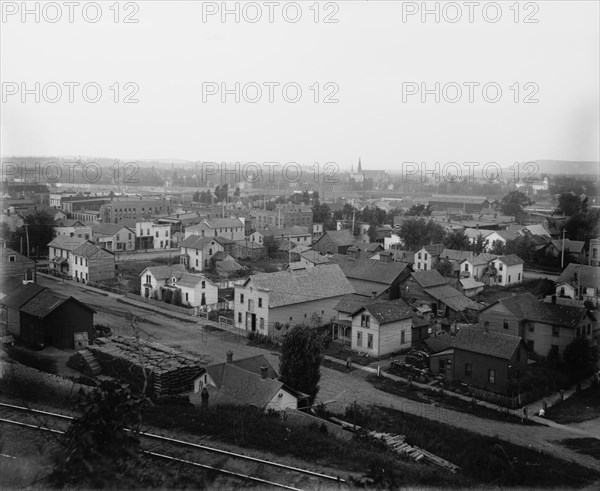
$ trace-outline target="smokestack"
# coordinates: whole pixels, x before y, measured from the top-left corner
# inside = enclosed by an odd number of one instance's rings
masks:
[[[226,352],[226,358],[228,363],[231,363],[233,359],[233,352],[230,350]]]
[[[268,367],[266,366],[261,366],[260,368],[261,374],[261,378],[266,380],[268,372]]]

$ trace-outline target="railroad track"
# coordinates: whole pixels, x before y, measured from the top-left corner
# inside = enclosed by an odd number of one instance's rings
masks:
[[[271,487],[294,490],[345,489],[349,487],[344,479],[314,471],[237,453],[203,444],[180,440],[146,432],[141,432],[142,446],[146,455],[152,458],[202,469],[221,474],[246,485],[250,483],[263,487]],[[74,417],[11,404],[0,403],[0,423],[57,434],[64,434]]]

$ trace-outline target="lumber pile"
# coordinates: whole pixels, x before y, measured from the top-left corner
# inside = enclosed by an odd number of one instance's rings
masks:
[[[370,435],[375,438],[381,440],[389,447],[398,454],[405,455],[417,461],[421,461],[428,462],[452,473],[456,473],[460,468],[454,464],[439,457],[419,447],[410,445],[405,442],[405,435],[395,435],[387,433],[370,432]]]
[[[92,353],[89,349],[84,349],[77,352],[68,359],[67,366],[76,370],[90,377],[96,377],[102,373],[102,369]]]
[[[119,337],[100,345],[89,346],[89,349],[102,368],[104,374],[126,381],[141,391],[146,384],[146,392],[152,397],[156,398],[161,396],[181,394],[191,390],[194,378],[198,375],[202,367],[206,365],[206,360],[201,357],[196,359],[179,353],[174,350],[163,345],[133,338]]]

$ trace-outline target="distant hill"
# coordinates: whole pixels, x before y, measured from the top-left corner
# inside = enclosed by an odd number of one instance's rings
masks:
[[[534,161],[530,161],[538,164],[540,173],[571,175],[598,175],[600,167],[600,162],[588,161],[573,161],[551,160],[536,160]]]

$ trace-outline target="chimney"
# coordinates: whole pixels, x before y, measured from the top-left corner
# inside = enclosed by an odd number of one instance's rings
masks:
[[[266,366],[261,366],[260,368],[261,374],[261,378],[266,380],[268,372],[268,367]]]
[[[377,295],[377,291],[371,291],[371,298],[374,299],[375,299]]]
[[[231,363],[233,359],[233,352],[230,350],[226,352],[226,358],[228,363]]]

